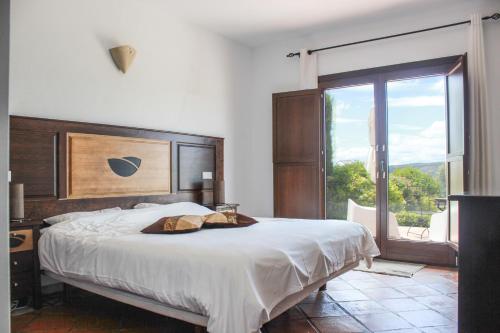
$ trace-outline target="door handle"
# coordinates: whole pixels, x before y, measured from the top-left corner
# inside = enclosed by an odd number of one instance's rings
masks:
[[[385,179],[386,177],[385,162],[386,161],[382,159],[380,162],[380,169],[382,172],[382,178]]]

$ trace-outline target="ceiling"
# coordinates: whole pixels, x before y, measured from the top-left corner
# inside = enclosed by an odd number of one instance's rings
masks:
[[[270,42],[284,36],[303,35],[327,27],[348,22],[353,23],[357,21],[379,19],[393,15],[409,14],[415,11],[428,10],[432,6],[451,4],[454,0],[200,0],[165,0],[172,12],[188,21],[250,46],[254,46]]]

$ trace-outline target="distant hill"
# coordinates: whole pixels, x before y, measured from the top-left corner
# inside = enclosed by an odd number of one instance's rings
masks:
[[[424,172],[434,177],[439,179],[440,173],[440,168],[445,166],[444,162],[435,162],[431,163],[416,163],[397,165],[390,165],[389,168],[389,173],[392,173],[394,170],[407,167],[413,167],[419,169]]]

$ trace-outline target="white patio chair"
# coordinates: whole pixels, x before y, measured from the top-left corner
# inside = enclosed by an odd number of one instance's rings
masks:
[[[359,205],[351,199],[348,199],[348,203],[347,220],[353,222],[359,223],[367,227],[374,237],[376,235],[376,216],[377,212],[375,207],[368,207]],[[394,213],[389,212],[389,238],[394,239],[399,239],[400,237],[398,225],[396,217]]]
[[[448,233],[448,211],[444,209],[444,211],[437,213],[432,214],[430,222],[429,233],[429,240],[436,242],[446,242]]]

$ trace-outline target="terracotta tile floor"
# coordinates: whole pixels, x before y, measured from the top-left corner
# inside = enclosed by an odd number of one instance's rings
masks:
[[[329,282],[327,291],[313,293],[300,304],[264,326],[263,333],[332,333],[355,332],[384,332],[401,333],[424,332],[456,332],[457,310],[457,284],[458,274],[455,269],[432,267],[426,267],[410,279],[355,271],[349,272]],[[70,304],[63,305],[58,294],[49,298],[41,310],[12,317],[12,333],[95,333],[100,332],[113,333],[123,332],[180,333],[195,333],[193,325],[170,319],[126,305],[83,292],[78,291],[73,293]]]

